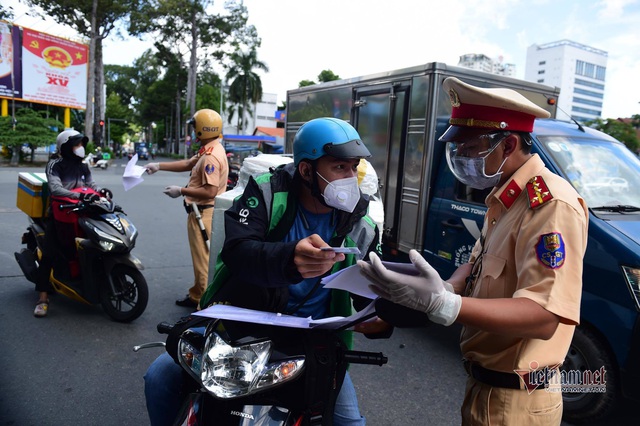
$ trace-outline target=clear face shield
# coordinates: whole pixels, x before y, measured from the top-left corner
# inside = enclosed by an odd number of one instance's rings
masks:
[[[502,168],[508,157],[504,159],[497,171],[491,175],[487,175],[486,170],[486,159],[499,145],[499,144],[511,134],[510,132],[500,132],[481,135],[470,141],[464,142],[448,141],[446,147],[446,157],[449,168],[457,179],[464,184],[475,189],[484,189],[496,186],[500,180],[502,173]]]

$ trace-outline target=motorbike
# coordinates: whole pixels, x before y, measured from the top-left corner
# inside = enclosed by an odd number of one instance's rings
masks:
[[[109,164],[108,160],[107,160],[103,158],[97,159],[97,158],[96,154],[90,153],[84,158],[83,163],[87,164],[90,168],[99,168],[105,170],[108,168]]]
[[[233,189],[237,185],[239,177],[239,173],[240,173],[239,167],[235,166],[231,166],[229,169],[227,184],[227,191],[229,191]]]
[[[332,425],[334,406],[349,363],[383,365],[389,360],[383,354],[348,350],[340,337],[341,331],[355,324],[350,323],[338,328],[303,328],[216,318],[198,318],[194,315],[190,319],[171,324],[165,322],[158,324],[158,332],[168,335],[166,342],[150,343],[134,347],[134,351],[149,347],[164,346],[168,352],[182,367],[187,390],[180,413],[174,425],[214,425],[275,426]]]
[[[95,201],[89,202],[76,199],[51,197],[51,209],[56,221],[57,239],[61,248],[55,254],[49,280],[55,292],[88,305],[101,305],[106,313],[114,320],[120,322],[130,322],[139,317],[145,310],[148,302],[148,285],[141,272],[143,265],[131,252],[134,247],[138,232],[123,210],[110,199],[89,188],[80,188],[72,191],[96,194]],[[14,254],[25,277],[35,284],[37,277],[37,269],[44,250],[45,218],[29,217],[29,224],[21,242],[27,246]]]

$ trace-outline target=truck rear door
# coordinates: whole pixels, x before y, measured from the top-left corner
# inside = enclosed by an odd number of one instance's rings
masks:
[[[370,161],[377,173],[380,181],[380,192],[384,207],[385,217],[385,227],[383,231],[383,241],[397,242],[398,222],[399,189],[402,183],[402,163],[406,134],[404,130],[406,126],[409,97],[409,83],[395,82],[391,84],[384,84],[360,88],[356,89],[354,107],[353,123],[372,155]]]

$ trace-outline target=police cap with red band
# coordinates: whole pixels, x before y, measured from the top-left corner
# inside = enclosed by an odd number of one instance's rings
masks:
[[[535,118],[548,118],[550,113],[532,102],[519,93],[511,89],[503,88],[480,88],[465,83],[454,77],[449,77],[443,81],[443,88],[449,95],[452,107],[452,113],[449,122],[450,126],[444,134],[440,137],[439,141],[463,141],[466,134],[477,134],[479,130],[486,129],[487,133],[493,131],[532,132]]]

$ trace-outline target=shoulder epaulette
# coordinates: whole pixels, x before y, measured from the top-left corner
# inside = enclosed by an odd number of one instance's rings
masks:
[[[207,146],[205,147],[201,147],[198,152],[198,156],[206,155],[210,155],[212,152],[214,148],[213,146]]]
[[[539,207],[554,198],[551,193],[542,176],[535,176],[529,180],[526,186],[527,190],[530,208],[534,209]]]
[[[511,180],[507,186],[498,197],[506,208],[509,209],[522,192],[522,190],[515,180]]]

